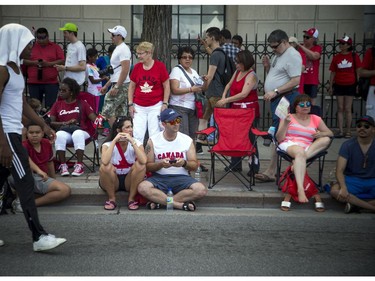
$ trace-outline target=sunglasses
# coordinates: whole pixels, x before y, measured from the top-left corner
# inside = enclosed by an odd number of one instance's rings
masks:
[[[143,55],[147,53],[145,52],[137,52],[136,54],[138,57]]]
[[[180,119],[182,118],[177,118],[177,119],[170,121],[165,122],[168,123],[171,125],[173,125],[180,124],[182,120]]]
[[[276,45],[268,45],[273,49],[277,49],[282,42],[280,42]]]
[[[182,59],[188,60],[186,59],[192,60],[193,58],[193,56],[181,56],[181,60]]]
[[[311,39],[312,37],[304,35],[303,38],[306,39]]]
[[[339,45],[346,45],[348,43],[343,42],[339,42]]]
[[[39,40],[43,40],[47,38],[49,36],[45,35],[37,35],[37,39]]]
[[[366,123],[359,123],[355,126],[359,129],[363,127],[366,129],[369,129],[370,127],[370,125]]]
[[[311,102],[307,101],[308,102],[302,103],[302,102],[298,104],[299,106],[303,108],[304,107],[310,107],[311,106]]]

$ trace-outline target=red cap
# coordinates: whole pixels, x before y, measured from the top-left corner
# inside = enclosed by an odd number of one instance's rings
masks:
[[[352,45],[352,40],[349,36],[345,36],[341,39],[336,40],[341,43],[345,43],[349,45]]]
[[[318,34],[319,34],[318,30],[315,28],[310,28],[310,29],[303,31],[305,33],[311,37],[318,38]]]

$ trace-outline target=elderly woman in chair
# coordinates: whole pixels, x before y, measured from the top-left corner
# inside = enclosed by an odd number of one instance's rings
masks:
[[[299,203],[307,203],[308,201],[303,185],[304,178],[306,171],[306,160],[327,148],[330,143],[330,139],[333,135],[332,131],[328,128],[322,119],[318,116],[313,114],[309,114],[311,109],[311,99],[308,95],[304,94],[296,97],[296,98],[292,106],[295,113],[289,114],[285,119],[281,120],[276,136],[279,143],[279,149],[284,151],[289,155],[294,158],[292,169],[294,173],[297,185],[298,199]],[[287,193],[282,204],[281,209],[287,212],[290,208],[291,202],[290,204],[291,195]],[[321,201],[320,195],[316,193],[315,198],[316,202],[315,207],[316,211],[324,211],[324,205]]]
[[[72,172],[72,176],[79,176],[84,173],[83,164],[83,158],[86,140],[96,132],[92,124],[95,120],[97,116],[94,112],[93,108],[85,101],[80,101],[77,97],[80,92],[80,87],[74,79],[69,78],[65,78],[60,85],[59,93],[58,94],[59,100],[55,102],[50,111],[51,126],[57,130],[55,146],[56,152],[61,164],[59,168],[61,176],[68,176],[70,175],[66,161],[65,153],[67,144],[72,142],[77,155],[77,162],[74,167],[74,171]]]

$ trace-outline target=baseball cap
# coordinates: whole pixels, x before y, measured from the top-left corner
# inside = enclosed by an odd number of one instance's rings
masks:
[[[363,116],[359,119],[356,121],[356,125],[357,124],[360,122],[366,122],[370,124],[371,126],[375,127],[375,123],[373,118],[371,116],[365,115]]]
[[[310,28],[310,29],[303,31],[305,33],[311,37],[318,38],[319,33],[317,29],[315,28]]]
[[[78,32],[78,27],[73,23],[67,23],[63,26],[65,27],[59,28],[59,30],[66,31],[74,32]]]
[[[295,37],[291,36],[290,38],[289,36],[289,43],[297,43],[298,45],[298,39]]]
[[[172,121],[179,117],[180,118],[182,118],[182,116],[174,110],[169,108],[161,112],[160,117],[161,122],[167,122]]]
[[[118,25],[111,29],[108,29],[109,32],[115,35],[120,35],[124,38],[126,38],[127,34],[127,32],[125,28],[125,27]]]
[[[343,38],[336,40],[341,43],[345,43],[349,45],[353,44],[352,43],[352,39],[348,36],[344,36]]]

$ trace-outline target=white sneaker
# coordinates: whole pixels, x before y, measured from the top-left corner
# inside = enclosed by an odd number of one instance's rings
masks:
[[[57,238],[53,235],[51,234],[47,234],[49,235],[41,235],[38,241],[35,241],[33,244],[33,250],[36,251],[44,251],[49,250],[55,248],[64,243],[67,241],[65,238]]]
[[[12,203],[12,208],[14,212],[19,213],[23,213],[23,211],[19,198],[16,198]]]
[[[62,176],[69,176],[70,174],[68,170],[68,167],[66,163],[62,163],[59,167],[61,177]]]
[[[0,246],[4,246],[4,244],[5,244],[3,240],[0,240]]]
[[[80,176],[84,173],[84,169],[82,164],[78,163],[76,163],[74,167],[74,171],[72,172],[72,176]]]

